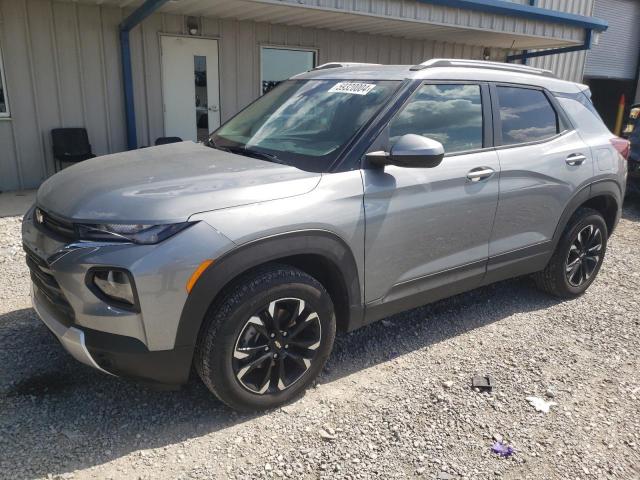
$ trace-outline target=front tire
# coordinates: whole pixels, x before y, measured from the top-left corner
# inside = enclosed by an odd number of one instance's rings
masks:
[[[334,310],[330,296],[318,281],[301,270],[285,265],[272,265],[243,276],[229,287],[208,313],[196,348],[195,367],[206,386],[222,401],[234,409],[245,411],[265,410],[284,404],[302,393],[321,371],[332,350],[336,330]]]
[[[580,208],[574,215],[567,226],[561,238],[551,259],[544,270],[534,275],[537,286],[541,289],[559,298],[568,299],[574,298],[585,292],[595,279],[602,265],[606,251],[608,235],[607,226],[602,216],[598,211],[588,208]]]

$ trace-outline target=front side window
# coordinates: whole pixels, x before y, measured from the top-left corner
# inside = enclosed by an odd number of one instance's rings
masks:
[[[261,153],[271,155],[273,160],[311,171],[326,171],[349,141],[381,108],[390,98],[400,85],[401,81],[288,80],[257,100],[230,120],[210,136],[211,144],[217,148],[249,154]]]
[[[9,117],[10,115],[9,108],[6,91],[6,83],[4,71],[4,66],[2,60],[2,53],[0,49],[0,117]]]
[[[483,127],[481,90],[479,85],[449,84],[428,84],[420,87],[405,107],[389,124],[389,138],[391,146],[404,134],[416,134],[436,140],[443,144],[446,153],[453,153],[470,150],[478,149],[483,147]]]
[[[312,50],[293,49],[266,47],[261,47],[261,94],[265,94],[283,81],[295,75],[309,70],[314,68],[316,60],[316,52]]]
[[[543,140],[555,136],[559,131],[559,121],[556,113],[545,94],[539,90],[516,87],[497,86],[503,146]]]

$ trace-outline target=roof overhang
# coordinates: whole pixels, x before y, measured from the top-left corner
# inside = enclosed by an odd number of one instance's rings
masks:
[[[381,8],[362,7],[365,2],[344,2],[330,1],[320,2],[293,0],[168,0],[158,11],[184,15],[235,19],[288,25],[394,36],[458,44],[477,45],[514,50],[577,46],[584,43],[586,29],[600,31],[606,29],[606,21],[500,0],[417,0],[413,2],[394,0],[380,3]],[[143,4],[144,0],[79,0],[83,2],[123,8],[136,8]]]
[[[563,24],[564,25],[594,30],[599,32],[607,30],[609,24],[604,20],[586,16],[542,8],[531,5],[521,4],[513,2],[501,0],[416,0],[422,3],[434,4],[482,12],[509,16],[523,19]]]

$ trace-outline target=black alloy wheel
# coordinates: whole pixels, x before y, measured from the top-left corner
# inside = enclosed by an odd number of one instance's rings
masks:
[[[582,207],[577,210],[567,224],[557,244],[553,254],[544,269],[533,276],[539,288],[559,298],[566,299],[574,298],[584,293],[594,281],[603,263],[606,251],[609,234],[606,222],[600,212],[590,208]]]
[[[600,228],[592,224],[590,224],[581,229],[571,245],[567,257],[565,268],[567,280],[570,285],[574,287],[579,287],[589,281],[599,264],[603,250],[603,234]]]
[[[282,391],[290,387],[303,376],[313,362],[322,339],[322,328],[318,314],[300,298],[281,298],[270,302],[248,319],[236,341],[233,356],[233,369],[238,382],[249,391],[260,395]]]
[[[243,411],[257,411],[277,407],[301,395],[322,370],[332,350],[336,331],[336,321],[332,299],[322,284],[312,276],[292,266],[280,264],[267,264],[237,278],[222,292],[207,313],[196,347],[194,365],[205,385],[222,401],[235,409]]]

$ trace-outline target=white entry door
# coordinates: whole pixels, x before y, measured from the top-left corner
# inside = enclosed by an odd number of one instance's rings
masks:
[[[207,138],[208,134],[220,125],[219,97],[218,40],[186,37],[161,36],[165,136],[176,136],[186,140],[201,141]]]

